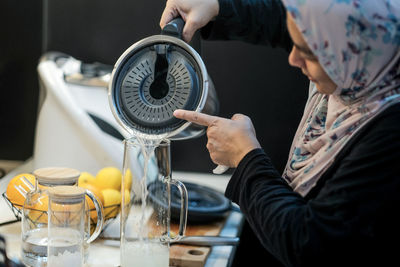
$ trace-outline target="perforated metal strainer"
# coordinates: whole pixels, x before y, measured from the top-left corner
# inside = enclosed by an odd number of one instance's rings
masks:
[[[179,38],[183,27],[183,21],[179,19],[173,21],[164,28],[162,34],[148,37],[136,43],[126,50],[118,60],[113,70],[109,87],[110,102],[114,115],[119,123],[130,133],[144,135],[148,138],[156,139],[163,135],[173,140],[185,139],[197,136],[203,133],[205,128],[173,117],[174,110],[179,109],[192,110],[214,115],[218,113],[218,102],[214,87],[208,75],[204,64],[198,53],[189,45]]]

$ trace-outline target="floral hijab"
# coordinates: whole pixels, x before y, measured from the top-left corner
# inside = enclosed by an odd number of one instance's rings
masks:
[[[304,196],[314,187],[321,176],[332,163],[336,156],[349,140],[365,125],[373,118],[390,106],[400,102],[400,0],[283,0],[287,10],[291,14],[308,45],[325,71],[337,86],[336,91],[329,96],[318,92],[312,82],[310,86],[310,92],[303,116],[293,142],[287,165],[283,176],[296,192]]]

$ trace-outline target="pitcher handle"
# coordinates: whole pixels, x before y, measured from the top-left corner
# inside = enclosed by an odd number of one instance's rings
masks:
[[[184,184],[178,180],[172,179],[170,179],[169,182],[177,187],[181,195],[180,219],[179,227],[179,231],[177,236],[169,240],[172,241],[176,241],[178,240],[185,235],[186,227],[187,223],[188,203],[188,195],[187,190]]]
[[[103,228],[104,222],[104,215],[103,206],[99,199],[91,191],[86,189],[86,195],[93,201],[97,214],[97,222],[95,230],[92,235],[88,238],[86,242],[89,243],[93,242],[100,234]]]

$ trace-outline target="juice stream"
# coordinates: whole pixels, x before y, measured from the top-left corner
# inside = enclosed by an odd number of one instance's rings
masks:
[[[143,172],[143,176],[141,180],[142,199],[141,206],[141,217],[139,229],[140,229],[139,234],[139,241],[143,242],[143,238],[147,236],[146,228],[145,227],[146,223],[145,219],[147,198],[148,194],[147,183],[147,177],[149,164],[151,157],[154,152],[156,147],[161,143],[163,139],[149,139],[142,137],[137,136],[138,143],[140,144],[142,153],[144,158]]]

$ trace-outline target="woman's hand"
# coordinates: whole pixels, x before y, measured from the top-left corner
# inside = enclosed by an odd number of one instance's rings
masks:
[[[210,21],[218,15],[219,11],[219,5],[218,0],[168,0],[160,21],[161,29],[168,23],[172,20],[180,15],[183,19],[185,21],[185,25],[183,31],[183,38],[186,42],[190,42],[196,30],[206,25]]]
[[[214,163],[236,168],[241,160],[247,153],[256,148],[260,148],[260,144],[256,138],[255,130],[249,117],[241,114],[236,114],[230,119],[213,116],[191,111],[181,110],[177,110],[173,113],[175,117],[208,127],[207,130],[207,135],[208,139],[207,146],[211,158]]]

